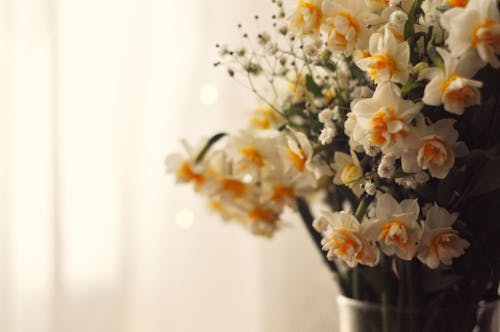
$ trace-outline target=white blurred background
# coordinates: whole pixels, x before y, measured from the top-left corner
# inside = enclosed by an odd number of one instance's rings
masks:
[[[187,137],[192,141],[220,130],[233,130],[244,123],[246,114],[255,104],[254,98],[227,77],[224,70],[212,68],[211,63],[216,59],[215,42],[238,42],[237,22],[250,22],[253,14],[272,15],[270,0],[229,1],[225,0],[0,0],[0,331],[13,332],[139,332],[171,331],[176,332],[225,331],[276,332],[335,331],[335,287],[331,276],[297,218],[271,241],[252,237],[238,227],[224,224],[207,212],[204,203],[187,187],[175,186],[173,177],[164,174],[164,159],[167,154],[181,149],[180,138]]]

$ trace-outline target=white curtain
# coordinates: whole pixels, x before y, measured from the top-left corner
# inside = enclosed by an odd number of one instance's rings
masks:
[[[238,227],[224,224],[207,212],[204,203],[189,188],[176,186],[172,177],[164,174],[164,159],[166,154],[182,149],[179,140],[183,137],[194,140],[219,130],[234,130],[245,123],[244,114],[256,103],[249,93],[230,81],[224,70],[214,70],[210,65],[216,59],[215,42],[238,42],[237,22],[248,22],[255,13],[271,16],[270,1],[187,0],[0,0],[0,331],[72,332],[239,331],[334,331],[336,286],[299,221],[291,217],[290,226],[271,241],[254,238]]]

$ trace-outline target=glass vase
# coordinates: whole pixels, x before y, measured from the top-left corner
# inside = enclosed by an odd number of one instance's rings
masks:
[[[480,303],[476,305],[459,305],[449,308],[420,309],[400,308],[396,306],[384,306],[379,304],[355,300],[339,295],[337,299],[339,318],[339,332],[455,332],[500,332],[500,301],[485,303]]]

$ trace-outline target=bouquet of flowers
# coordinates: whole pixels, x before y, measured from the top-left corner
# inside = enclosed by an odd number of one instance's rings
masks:
[[[257,95],[261,104],[249,117],[248,127],[233,133],[219,133],[195,147],[186,145],[186,153],[167,157],[167,170],[175,174],[178,181],[192,183],[196,191],[207,198],[210,208],[227,221],[238,223],[255,234],[270,237],[284,225],[283,210],[297,210],[335,277],[345,298],[378,304],[382,309],[373,322],[362,325],[362,315],[350,314],[358,331],[473,331],[489,331],[478,312],[481,303],[497,301],[500,272],[500,45],[500,16],[498,0],[299,0],[288,9],[284,1],[272,0],[276,5],[272,28],[253,37],[239,25],[243,43],[237,47],[218,45],[221,59],[214,66],[226,68],[228,75]],[[314,218],[310,206],[321,211]]]

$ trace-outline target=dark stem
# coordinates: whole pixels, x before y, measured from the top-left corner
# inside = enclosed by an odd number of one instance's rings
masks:
[[[322,238],[321,234],[314,229],[312,225],[314,218],[310,210],[307,202],[302,198],[297,198],[297,202],[298,210],[302,220],[312,239],[318,250],[323,258],[325,263],[329,266],[330,270],[336,274],[338,274],[338,270],[334,262],[328,260],[324,254],[322,250],[321,242]]]

